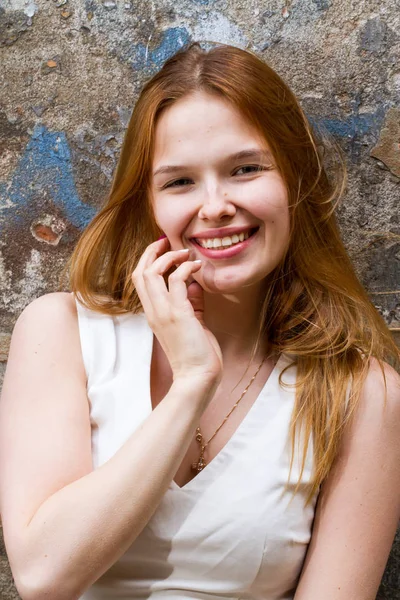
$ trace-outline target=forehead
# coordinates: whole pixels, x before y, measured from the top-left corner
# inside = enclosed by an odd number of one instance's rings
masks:
[[[157,163],[167,157],[172,160],[175,155],[180,157],[212,151],[223,152],[236,150],[240,152],[246,146],[266,148],[266,144],[257,129],[227,100],[217,96],[200,92],[193,95],[184,97],[163,111],[156,124],[153,163]]]

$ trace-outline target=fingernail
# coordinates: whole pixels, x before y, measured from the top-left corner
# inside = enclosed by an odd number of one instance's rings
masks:
[[[159,237],[157,241],[158,241],[162,239],[168,237],[165,235],[161,235],[163,236]]]

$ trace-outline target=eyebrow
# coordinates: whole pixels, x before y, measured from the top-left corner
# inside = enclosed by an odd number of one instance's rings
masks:
[[[272,161],[272,155],[270,151],[255,148],[251,148],[230,155],[225,158],[223,162],[230,162],[230,161],[250,158],[260,160],[267,160]],[[189,165],[165,165],[158,168],[154,171],[153,176],[154,177],[160,174],[168,174],[190,169]]]

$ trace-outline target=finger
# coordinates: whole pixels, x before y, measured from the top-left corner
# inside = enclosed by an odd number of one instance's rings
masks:
[[[141,280],[143,272],[147,265],[152,264],[156,259],[167,251],[169,244],[168,238],[163,238],[162,240],[158,240],[147,247],[140,258],[132,274],[132,280],[136,287],[137,283],[141,286]]]
[[[170,251],[159,257],[151,264],[147,267],[146,271],[156,274],[160,275],[164,275],[167,271],[175,265],[180,265],[183,261],[187,261],[189,257],[189,253],[188,249],[182,249],[180,250]]]
[[[177,264],[182,263],[187,264],[187,253],[176,251],[173,252],[168,253],[169,256],[162,257],[164,260],[158,259],[161,266],[157,266],[155,263],[148,268],[144,270],[143,275],[144,285],[146,289],[146,292],[152,304],[153,308],[156,312],[163,310],[164,305],[164,313],[168,304],[171,308],[171,299],[168,293],[168,284],[164,271]]]
[[[167,237],[152,243],[148,246],[142,255],[138,263],[139,270],[143,271],[147,267],[151,265],[156,259],[166,253],[170,247],[170,243]]]
[[[199,321],[203,323],[204,321],[204,291],[200,284],[196,281],[192,281],[187,288],[187,295],[188,299],[192,306],[195,314]]]
[[[175,307],[182,307],[188,299],[187,288],[188,290],[188,281],[191,275],[199,270],[201,266],[201,261],[187,261],[176,269],[168,278],[168,285],[170,300]]]
[[[164,238],[149,245],[143,253],[138,262],[132,274],[132,280],[144,310],[149,320],[152,319],[152,315],[153,311],[151,302],[146,287],[143,276],[143,272],[149,262],[151,263],[168,250],[169,244],[168,238]]]

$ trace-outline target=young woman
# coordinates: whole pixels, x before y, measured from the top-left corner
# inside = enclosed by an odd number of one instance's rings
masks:
[[[145,598],[296,600],[374,600],[399,520],[400,446],[400,403],[399,350],[356,276],[339,234],[333,211],[345,188],[344,174],[335,182],[326,172],[317,140],[298,102],[281,78],[255,54],[222,44],[206,52],[195,42],[173,56],[143,88],[131,118],[109,199],[80,238],[70,262],[70,293],[46,294],[26,307],[15,324],[1,403],[1,509],[5,542],[16,585],[23,600],[109,600]]]

